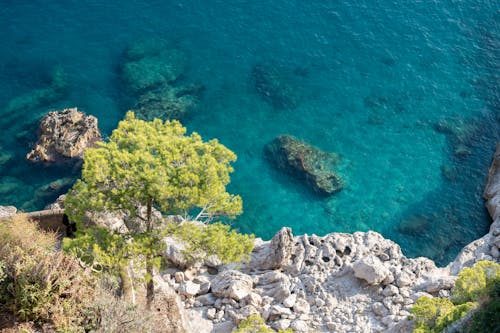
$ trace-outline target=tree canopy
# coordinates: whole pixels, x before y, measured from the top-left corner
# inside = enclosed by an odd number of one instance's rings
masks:
[[[186,136],[186,129],[177,121],[163,121],[156,119],[151,122],[136,119],[132,112],[128,112],[125,119],[119,123],[118,128],[114,130],[108,142],[99,144],[98,148],[86,149],[81,180],[77,181],[65,201],[66,212],[74,222],[80,222],[86,210],[103,211],[124,210],[144,220],[148,219],[138,208],[150,205],[165,213],[187,215],[192,209],[199,208],[199,217],[222,215],[233,217],[242,212],[242,201],[240,197],[226,192],[226,185],[231,181],[229,176],[233,169],[229,163],[236,161],[236,155],[215,139],[205,142],[196,132]]]

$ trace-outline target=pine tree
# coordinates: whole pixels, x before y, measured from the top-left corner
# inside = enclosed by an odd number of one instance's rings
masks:
[[[161,243],[158,231],[160,226],[155,226],[153,215],[153,207],[166,214],[179,214],[186,216],[194,211],[196,215],[195,220],[209,220],[222,215],[232,218],[242,212],[242,201],[240,197],[226,192],[226,186],[230,180],[230,174],[233,170],[230,164],[236,160],[236,155],[215,139],[205,143],[197,132],[186,136],[186,129],[177,121],[163,121],[156,119],[151,122],[136,119],[132,112],[128,112],[125,118],[113,132],[107,143],[100,143],[98,147],[86,150],[81,180],[77,181],[66,197],[65,202],[66,214],[80,227],[86,212],[108,212],[121,211],[136,219],[138,225],[131,229],[127,242],[120,243],[130,245],[130,251],[115,250],[119,258],[113,260],[123,267],[123,260],[138,255],[145,257],[146,275],[147,304],[150,305],[154,297],[153,273]],[[87,239],[98,234],[90,231],[86,233]],[[80,228],[80,234],[86,232]]]

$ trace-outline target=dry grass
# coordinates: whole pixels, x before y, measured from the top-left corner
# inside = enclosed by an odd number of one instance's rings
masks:
[[[0,333],[49,333],[56,332],[73,333],[84,332],[107,333],[135,332],[139,333],[178,333],[183,332],[180,313],[174,295],[161,294],[157,296],[151,312],[140,305],[136,307],[116,296],[116,292],[110,284],[106,284],[107,279],[93,275],[88,268],[83,267],[77,259],[60,251],[56,234],[39,230],[36,224],[18,216],[8,220],[0,220]]]

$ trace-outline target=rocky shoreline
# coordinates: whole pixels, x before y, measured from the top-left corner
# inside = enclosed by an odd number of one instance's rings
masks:
[[[313,235],[293,236],[289,228],[283,228],[268,243],[257,239],[255,248],[248,263],[237,265],[217,266],[215,262],[208,262],[201,266],[165,271],[162,276],[163,288],[173,288],[179,296],[186,331],[199,333],[210,332],[230,332],[241,320],[254,313],[261,315],[272,328],[279,329],[291,328],[295,332],[410,332],[414,325],[408,318],[410,308],[418,298],[425,295],[447,297],[461,268],[473,266],[479,260],[499,261],[500,253],[500,143],[495,153],[484,195],[493,221],[488,234],[464,247],[455,260],[443,268],[438,268],[433,261],[427,258],[408,258],[403,255],[399,245],[375,232],[333,233],[320,237]],[[181,260],[178,244],[170,243],[165,254],[180,266]]]
[[[257,239],[249,262],[222,266],[216,258],[210,258],[201,264],[187,262],[183,257],[183,245],[173,239],[165,239],[167,246],[164,256],[174,265],[158,275],[156,283],[158,291],[174,295],[183,321],[175,328],[171,328],[170,332],[222,333],[231,331],[242,320],[253,314],[261,315],[270,326],[276,329],[291,329],[296,332],[411,332],[413,327],[409,311],[418,298],[425,295],[445,297],[449,295],[459,272],[481,260],[499,261],[500,255],[500,143],[495,153],[484,194],[486,205],[493,220],[488,234],[464,247],[454,261],[440,269],[428,258],[408,258],[404,256],[399,245],[375,232],[332,233],[322,237],[311,235],[293,236],[291,229],[284,227],[268,242]],[[0,207],[0,218],[16,214],[16,207]],[[107,217],[106,222],[117,220]],[[119,225],[124,219],[118,218]]]

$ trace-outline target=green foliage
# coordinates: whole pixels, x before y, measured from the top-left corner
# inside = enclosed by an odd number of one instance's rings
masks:
[[[82,174],[82,180],[77,182],[67,196],[65,202],[66,212],[72,221],[81,222],[86,210],[99,211],[108,211],[123,210],[131,213],[131,217],[140,215],[137,207],[145,206],[149,203],[166,214],[179,213],[185,215],[194,208],[204,209],[206,213],[233,217],[241,213],[242,207],[241,197],[228,194],[225,189],[230,180],[229,175],[234,169],[229,164],[236,160],[236,155],[215,140],[204,142],[196,132],[186,136],[186,129],[177,121],[163,121],[156,119],[150,123],[135,118],[133,113],[129,112],[126,117],[113,132],[108,143],[101,143],[99,147],[86,150]]]
[[[497,279],[492,282],[493,285],[483,307],[473,315],[470,326],[465,328],[465,332],[475,333],[492,332],[499,332],[500,326],[500,279]]]
[[[275,333],[276,331],[268,327],[265,323],[264,319],[256,314],[252,314],[246,320],[241,321],[236,331],[232,333]],[[286,330],[279,330],[278,333],[294,333],[290,328]]]
[[[118,234],[114,234],[101,227],[97,227],[90,229],[74,239],[65,238],[63,242],[63,249],[67,252],[77,257],[91,267],[96,271],[100,271],[105,270],[111,273],[118,273],[121,267],[125,266],[131,251],[133,247],[128,247],[125,239]]]
[[[413,307],[412,306],[411,312],[415,317],[415,332],[442,332],[446,326],[459,319],[476,306],[475,303],[470,302],[456,306],[446,298],[431,298],[427,296],[420,297]]]
[[[480,261],[471,268],[465,268],[460,272],[451,296],[451,300],[444,298],[431,298],[426,296],[419,298],[415,305],[412,307],[411,312],[415,317],[415,328],[414,332],[424,333],[429,332],[442,332],[448,325],[461,318],[471,310],[476,308],[482,304],[486,304],[485,308],[478,311],[474,317],[473,332],[485,332],[489,330],[481,330],[485,327],[490,327],[491,321],[486,314],[493,313],[500,305],[498,298],[500,279],[500,265],[490,261]]]
[[[163,251],[162,230],[165,226],[153,224],[163,219],[154,219],[152,213],[153,207],[164,213],[186,215],[194,210],[198,210],[197,218],[211,219],[215,216],[224,215],[232,218],[242,212],[242,199],[225,191],[230,179],[229,175],[233,170],[230,164],[236,160],[236,155],[216,140],[204,142],[196,132],[186,136],[186,129],[177,121],[162,121],[158,119],[148,122],[135,118],[134,113],[128,112],[125,118],[113,132],[107,143],[100,143],[98,147],[86,150],[81,180],[77,181],[65,198],[65,210],[70,219],[77,224],[78,235],[76,240],[66,241],[65,248],[87,262],[113,273],[120,271],[124,278],[123,269],[134,258],[141,258],[137,262],[144,263],[146,268],[147,296],[148,305],[153,299],[153,289],[152,280],[153,268],[160,266],[159,254]],[[202,232],[196,230],[192,245],[194,250],[204,247],[208,250],[220,254],[227,262],[243,256],[248,250],[248,241],[219,224]],[[86,216],[100,212],[117,212],[126,213],[129,218],[128,233],[113,234],[104,229],[85,228],[84,221]],[[215,237],[227,237],[221,244],[217,244]],[[209,248],[199,243],[207,240]]]
[[[240,261],[250,254],[253,249],[254,243],[254,236],[239,234],[234,230],[230,230],[230,226],[218,222],[213,224],[206,225],[199,223],[185,222],[181,224],[169,224],[167,228],[167,233],[172,235],[184,241],[189,245],[185,255],[194,260],[202,260],[205,256],[216,255],[223,263],[227,263]]]
[[[453,290],[452,298],[454,302],[460,304],[469,301],[475,301],[487,296],[490,292],[495,280],[498,281],[500,278],[500,264],[490,261],[480,261],[470,268],[464,268],[460,273]]]

